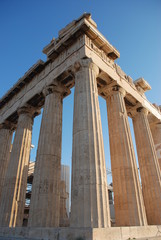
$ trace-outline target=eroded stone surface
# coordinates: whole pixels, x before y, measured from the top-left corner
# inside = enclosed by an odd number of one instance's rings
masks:
[[[29,159],[31,144],[31,139],[33,119],[33,112],[28,109],[21,108],[19,111],[19,116],[18,123],[15,135],[12,151],[4,183],[4,186],[1,197],[0,214],[0,226],[8,226],[12,227],[17,226],[22,226],[23,217],[24,213],[25,197],[26,191],[27,179]]]
[[[155,123],[154,125],[153,123],[150,127],[154,142],[157,155],[160,167],[161,170],[161,124]]]
[[[110,149],[112,173],[113,179],[114,199],[116,226],[141,226],[147,225],[147,221],[146,217],[144,204],[142,196],[141,188],[139,180],[138,173],[132,140],[124,99],[125,94],[126,94],[125,90],[117,86],[109,89],[109,95],[107,99],[108,124],[109,128]]]
[[[76,74],[75,79],[74,113],[73,130],[73,143],[72,166],[72,181],[71,204],[71,226],[80,227],[110,227],[110,221],[108,197],[107,187],[106,172],[102,131],[100,112],[98,98],[98,93],[96,81],[96,77],[98,73],[98,68],[89,59],[80,61],[80,68]]]
[[[152,135],[147,117],[148,111],[144,108],[140,108],[136,114],[133,119],[134,130],[135,134],[136,142],[138,157],[140,172],[141,176],[142,188],[144,200],[145,205],[148,224],[153,225],[157,224],[161,224],[161,173],[157,156]]]
[[[11,148],[11,144],[13,132],[12,129],[12,125],[8,124],[4,124],[0,126],[0,198],[1,200],[1,195],[4,183],[4,181],[6,173],[8,166],[10,154]]]
[[[18,124],[11,156],[8,166],[8,154],[11,137],[10,132],[0,129],[0,155],[1,171],[3,175],[8,167],[2,197],[0,213],[0,226],[21,226],[25,197],[27,168],[31,143],[32,117],[23,109],[19,112],[19,108],[29,104],[37,108],[44,107],[37,155],[37,159],[31,204],[29,225],[32,228],[5,228],[1,232],[15,236],[25,236],[58,239],[62,240],[80,238],[88,240],[92,239],[103,240],[107,239],[112,240],[147,236],[145,237],[160,235],[160,227],[141,227],[146,224],[146,218],[133,147],[127,114],[132,118],[132,112],[141,106],[147,109],[157,123],[161,123],[161,112],[146,99],[143,92],[150,89],[149,84],[142,78],[134,84],[132,79],[113,61],[119,56],[119,52],[108,42],[98,30],[96,25],[91,18],[90,14],[85,14],[70,24],[60,32],[58,39],[53,40],[44,50],[48,58],[46,62],[39,61],[24,75],[0,101],[0,125],[9,119],[15,124]],[[154,143],[152,137],[145,113],[142,111],[133,118],[141,175],[144,200],[149,224],[161,224],[161,176],[154,141],[157,149],[160,145],[158,134],[153,133]],[[62,99],[68,95],[75,83],[73,141],[72,202],[71,227],[67,229],[53,228],[59,226],[60,188],[61,135],[62,131]],[[113,179],[114,183],[116,219],[117,225],[136,225],[140,227],[114,228],[110,228],[110,222],[105,163],[100,113],[98,99],[98,93],[105,99],[107,98]],[[122,90],[113,92],[115,86]],[[125,102],[124,100],[125,90],[126,94]]]
[[[62,94],[64,90],[59,86],[50,86],[44,89],[45,99],[45,103],[43,113],[41,126],[38,146],[36,163],[35,168],[33,184],[31,201],[29,217],[29,226],[40,227],[59,227],[59,218],[60,196],[60,182],[61,160],[61,153],[62,131]]]
[[[126,227],[104,228],[70,228],[31,228],[0,228],[0,236],[2,236],[19,237],[20,239],[27,238],[32,240],[33,239],[44,240],[48,239],[49,240],[83,240],[125,240],[130,239],[128,240],[136,239],[140,240],[141,239],[151,240],[151,238],[153,239],[160,240],[161,237],[160,226],[145,226],[143,227]]]

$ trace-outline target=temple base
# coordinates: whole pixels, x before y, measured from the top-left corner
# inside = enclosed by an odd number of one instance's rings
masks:
[[[157,226],[135,227],[123,227],[101,228],[66,228],[37,228],[27,227],[19,228],[21,227],[11,228],[1,227],[0,230],[0,239],[4,239],[8,237],[14,237],[14,239],[23,239],[28,238],[26,239],[57,240],[118,240],[137,239],[144,238],[148,239],[151,238],[160,240],[161,238],[161,225]]]

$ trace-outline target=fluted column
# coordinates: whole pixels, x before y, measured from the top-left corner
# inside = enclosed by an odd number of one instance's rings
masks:
[[[11,227],[18,226],[22,226],[23,217],[24,211],[25,199],[27,180],[27,174],[28,170],[29,158],[31,143],[31,139],[33,119],[33,112],[28,108],[24,107],[24,108],[19,109],[18,113],[19,115],[18,121],[17,128],[15,135],[12,151],[4,183],[4,188],[3,188],[1,204],[0,209],[0,226],[7,226]]]
[[[154,123],[156,124],[151,124],[150,127],[152,135],[154,142],[157,155],[159,163],[160,168],[161,170],[161,123]]]
[[[135,135],[138,157],[142,185],[143,195],[146,211],[147,216],[148,224],[153,225],[157,225],[161,224],[161,174],[157,157],[155,148],[154,143],[150,129],[149,124],[147,117],[148,111],[144,108],[139,108],[138,113],[134,116],[133,121]]]
[[[28,225],[34,227],[59,227],[59,214],[60,198],[60,194],[61,154],[62,132],[62,95],[65,91],[63,87],[59,86],[48,86],[44,91],[45,98],[45,102],[42,119],[39,140],[37,154],[34,176],[30,209],[29,216],[29,221]]]
[[[10,155],[11,145],[12,138],[13,132],[13,125],[11,123],[7,122],[6,122],[0,125],[0,199],[1,201],[1,197],[4,181],[5,176],[8,165]]]
[[[73,138],[72,168],[72,177],[71,200],[71,226],[78,227],[110,227],[110,218],[108,194],[104,150],[103,142],[101,121],[98,97],[98,92],[96,78],[99,71],[98,67],[88,59],[82,60],[75,66],[78,71],[75,75],[75,83],[74,106]]]
[[[116,86],[109,90],[109,94],[107,100],[108,123],[109,129],[110,150],[111,158],[112,175],[113,179],[114,201],[115,210],[116,226],[140,226],[147,225],[147,221],[146,217],[144,204],[139,179],[138,172],[134,150],[133,145],[127,113],[124,100],[124,97],[126,93],[125,90],[117,86]]]
[[[59,226],[61,227],[65,227],[69,226],[69,219],[67,214],[66,203],[67,198],[69,198],[69,194],[66,191],[66,185],[65,181],[61,180],[60,185],[60,211]]]

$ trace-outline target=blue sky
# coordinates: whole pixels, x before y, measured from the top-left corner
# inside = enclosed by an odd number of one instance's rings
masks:
[[[66,1],[36,0],[14,0],[0,0],[0,64],[1,68],[0,75],[0,98],[4,95],[21,76],[39,59],[45,60],[46,56],[42,52],[43,47],[49,43],[53,37],[58,37],[58,31],[74,19],[78,18],[83,12],[91,12],[92,18],[96,21],[99,30],[107,39],[114,46],[120,51],[120,58],[117,62],[126,73],[131,76],[134,80],[141,77],[148,81],[152,88],[146,95],[149,100],[153,103],[161,104],[161,35],[161,1],[159,0],[106,0],[81,0],[77,1],[71,0]],[[67,163],[71,163],[73,102],[73,94],[64,100],[63,119],[63,141],[62,162]],[[106,105],[104,100],[100,99],[100,104],[105,147],[106,161],[109,162],[109,150]],[[37,142],[41,115],[35,121],[33,135],[33,144],[37,145]],[[31,157],[35,159],[36,151],[36,147],[32,152]]]

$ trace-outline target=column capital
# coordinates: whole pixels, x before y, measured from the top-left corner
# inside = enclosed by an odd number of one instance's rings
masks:
[[[48,94],[49,95],[55,92],[60,93],[61,96],[62,94],[62,96],[66,94],[64,93],[68,93],[69,95],[70,90],[62,85],[63,84],[52,84],[48,86],[45,86],[42,92],[42,93],[44,96],[45,98]]]
[[[33,118],[41,113],[42,112],[38,109],[31,106],[27,104],[26,105],[19,107],[19,109],[17,111],[18,115],[25,114],[29,115],[32,119]]]
[[[116,86],[112,86],[106,89],[106,91],[108,95],[108,97],[118,93],[118,92],[121,93],[121,94],[124,98],[126,95],[126,91],[121,87],[117,85]]]
[[[138,114],[142,112],[144,115],[148,115],[149,111],[139,103],[137,104],[131,108],[129,109],[128,114],[134,119],[137,115],[138,117]]]
[[[96,74],[97,76],[99,73],[99,69],[97,65],[93,62],[91,58],[87,58],[89,59],[80,59],[79,61],[75,62],[74,66],[75,72],[82,70],[84,68],[92,69]]]
[[[148,111],[149,112],[146,108],[142,107],[138,107],[140,108],[137,108],[137,112],[141,112],[145,115],[148,115]]]
[[[8,129],[12,131],[14,131],[16,127],[16,124],[15,124],[11,122],[6,120],[7,121],[5,121],[2,123],[0,123],[0,129]]]

